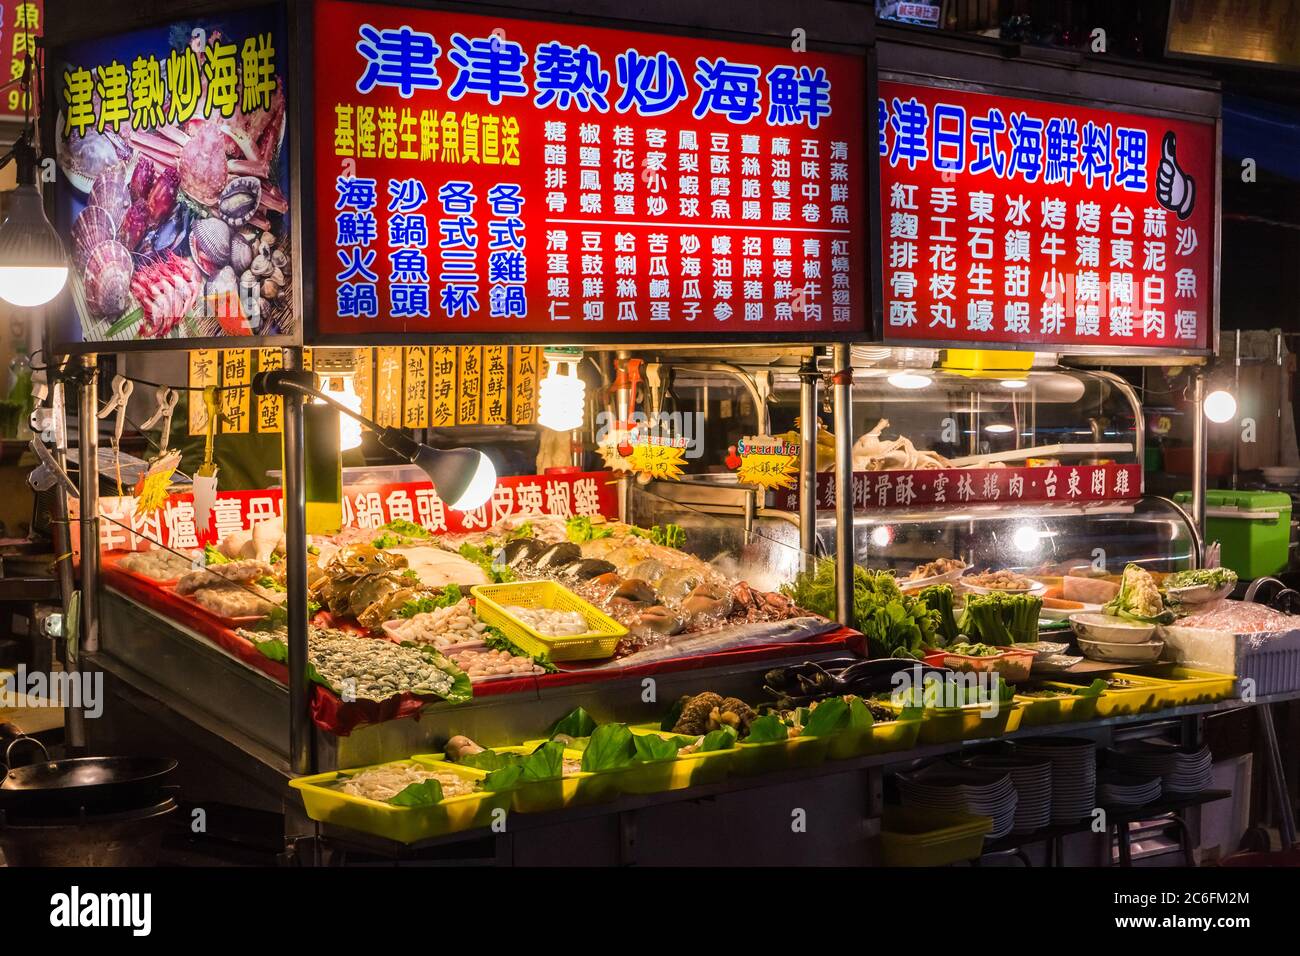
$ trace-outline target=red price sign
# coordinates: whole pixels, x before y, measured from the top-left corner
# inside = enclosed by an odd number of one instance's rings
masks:
[[[894,82],[881,82],[878,105],[885,340],[1041,346],[1127,346],[1203,350],[1210,347],[1214,307],[1216,130],[1209,124]]]
[[[860,333],[866,328],[863,58],[637,32],[327,0],[316,5],[315,57],[318,334],[355,336],[373,333],[545,333],[559,340],[619,333]]]

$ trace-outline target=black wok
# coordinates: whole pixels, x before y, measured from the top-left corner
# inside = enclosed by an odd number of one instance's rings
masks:
[[[120,756],[98,756],[49,760],[47,751],[43,761],[10,769],[0,783],[0,810],[47,813],[62,810],[91,809],[109,805],[120,806],[153,800],[166,779],[178,767],[175,760],[167,758]],[[11,742],[4,755],[9,762],[14,746],[23,742],[33,742],[44,752],[44,747],[29,738],[20,738]]]

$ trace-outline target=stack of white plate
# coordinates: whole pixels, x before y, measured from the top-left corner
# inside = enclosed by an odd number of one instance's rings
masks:
[[[959,768],[938,764],[914,773],[897,775],[903,805],[933,810],[968,813],[993,818],[993,828],[986,836],[987,841],[999,839],[1011,831],[1016,819],[1017,793],[1008,773]]]
[[[1196,793],[1209,787],[1212,777],[1212,755],[1207,746],[1193,751],[1182,750],[1174,744],[1155,741],[1138,741],[1125,744],[1106,753],[1106,766],[1120,773],[1149,777],[1158,776],[1162,778],[1164,794],[1185,794]]]
[[[1159,798],[1162,792],[1162,782],[1160,777],[1146,777],[1107,771],[1099,779],[1098,795],[1101,805],[1111,807],[1136,807],[1145,805]]]
[[[1051,821],[1057,824],[1074,823],[1089,815],[1096,806],[1096,754],[1094,741],[1080,738],[1046,737],[1016,742],[1017,755],[1050,761],[1052,786]]]
[[[1052,810],[1052,764],[1047,760],[1023,756],[977,755],[969,760],[969,765],[978,770],[1009,773],[1017,794],[1017,803],[1013,828],[1013,832],[1026,833],[1046,826],[1051,822]]]

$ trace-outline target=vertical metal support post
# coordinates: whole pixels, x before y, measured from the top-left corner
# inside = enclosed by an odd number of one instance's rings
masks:
[[[817,538],[816,524],[817,438],[818,410],[817,397],[818,377],[815,352],[805,360],[800,370],[800,441],[799,512],[800,546],[809,567],[815,558]]]
[[[1277,806],[1279,828],[1283,851],[1290,849],[1296,844],[1296,826],[1272,712],[1271,705],[1265,703],[1257,706],[1256,711],[1259,717],[1264,740],[1265,757],[1273,799]]]
[[[1238,328],[1235,332],[1234,355],[1234,373],[1233,396],[1237,399],[1240,409],[1241,383],[1241,372],[1242,358],[1241,354],[1242,342],[1242,331]],[[1231,486],[1233,490],[1238,490],[1240,463],[1240,447],[1239,436],[1235,436],[1232,445],[1232,469]]]
[[[1191,516],[1202,540],[1197,566],[1204,566],[1205,554],[1205,502],[1208,443],[1206,421],[1203,408],[1205,384],[1204,370],[1198,367],[1193,374],[1193,392],[1192,403],[1193,425]]]
[[[310,687],[307,668],[308,654],[307,536],[305,506],[305,477],[303,396],[292,393],[283,397],[283,510],[286,538],[287,634],[290,708],[289,721],[290,769],[296,774],[308,774],[313,768]],[[284,368],[300,369],[302,365],[301,351],[289,348],[284,350]]]
[[[60,598],[63,609],[63,665],[65,672],[74,677],[79,669],[79,640],[67,641],[67,629],[70,623],[70,610],[76,585],[73,573],[71,525],[67,491],[59,481],[52,490],[52,507],[51,536],[56,559],[55,568],[59,583]],[[65,391],[62,381],[50,381],[49,386],[48,401],[55,438],[51,454],[60,469],[66,471],[66,440]],[[86,745],[84,711],[79,707],[69,705],[64,708],[66,746],[73,752],[83,751]]]
[[[89,354],[82,357],[84,376],[79,395],[78,438],[80,500],[79,514],[81,549],[81,612],[82,628],[81,653],[98,652],[99,634],[98,593],[100,573],[100,543],[98,443],[97,355]]]
[[[835,532],[837,572],[836,580],[837,614],[840,623],[848,627],[855,626],[853,611],[853,591],[855,554],[854,547],[852,446],[854,440],[852,432],[852,373],[849,345],[836,343],[833,347],[833,388],[836,458],[835,485],[836,528]]]

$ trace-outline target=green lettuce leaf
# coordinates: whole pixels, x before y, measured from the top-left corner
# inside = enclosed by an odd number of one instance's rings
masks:
[[[411,784],[389,799],[388,803],[401,807],[422,807],[435,805],[443,801],[443,792],[440,782],[434,778],[429,778],[420,782]]]
[[[609,723],[598,726],[592,733],[587,747],[583,753],[582,770],[589,772],[597,772],[622,768],[631,763],[635,756],[636,751],[633,736],[626,724]]]

